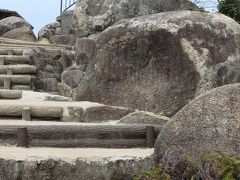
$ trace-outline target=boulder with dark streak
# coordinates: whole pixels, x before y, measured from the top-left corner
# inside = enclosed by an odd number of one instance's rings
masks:
[[[92,41],[96,41],[93,51],[88,51],[88,64],[84,77],[80,82],[74,93],[75,100],[85,100],[118,106],[130,107],[136,109],[157,113],[168,117],[173,115],[197,96],[206,91],[219,86],[240,81],[240,25],[233,20],[221,14],[204,13],[192,11],[174,11],[172,12],[162,13],[129,19],[115,25],[107,29],[97,36],[92,36]],[[82,46],[79,40],[77,46]]]

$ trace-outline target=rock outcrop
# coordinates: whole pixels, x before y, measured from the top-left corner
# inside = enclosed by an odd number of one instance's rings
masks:
[[[239,69],[240,67],[240,25],[233,20],[221,14],[216,14],[204,13],[193,11],[176,11],[144,16],[126,20],[111,27],[92,39],[96,42],[94,48],[88,48],[87,44],[83,46],[88,54],[79,58],[88,59],[88,64],[84,77],[81,81],[74,93],[74,100],[85,100],[99,102],[105,104],[128,107],[136,109],[158,113],[168,117],[173,115],[177,112],[190,101],[200,94],[216,87],[231,83],[240,82],[240,77]],[[77,46],[82,47],[81,39],[79,39]],[[86,37],[82,42],[86,44]]]
[[[56,35],[61,35],[61,30],[60,23],[58,22],[54,22],[49,24],[48,24],[42,28],[40,30],[38,33],[38,38],[41,39],[43,38],[50,39],[51,36]]]
[[[155,145],[155,155],[156,161],[175,166],[183,159],[187,156],[193,157],[194,159],[198,160],[204,152],[214,150],[231,154],[239,154],[240,152],[240,84],[232,84],[214,89],[198,97],[176,114],[169,123],[168,122],[159,135]]]
[[[37,91],[38,90],[43,90],[49,92],[57,92],[58,88],[57,86],[61,81],[61,76],[65,69],[69,68],[74,63],[75,59],[75,54],[73,51],[63,50],[48,50],[45,48],[29,48],[24,51],[23,54],[28,56],[31,58],[32,64],[36,66],[38,71],[37,72],[37,76],[38,78],[34,80],[34,85]]]
[[[24,26],[19,28],[13,29],[7,32],[3,35],[0,37],[12,39],[16,39],[20,40],[33,42],[36,41],[35,34],[34,36],[33,30],[26,26]]]
[[[0,36],[3,37],[13,39],[24,40],[28,41],[32,41],[32,42],[36,40],[36,38],[32,30],[33,28],[29,23],[22,18],[13,16],[11,16],[0,20]]]
[[[67,70],[63,73],[62,74],[62,82],[72,88],[76,88],[84,76],[84,72],[83,72],[79,69],[75,68],[77,69],[72,68],[68,70]]]
[[[81,37],[88,35],[98,33],[96,32],[102,31],[113,24],[121,20],[143,15],[176,10],[191,9],[198,8],[194,4],[187,0],[152,0],[150,1],[142,0],[86,0],[78,0],[74,11],[73,22],[73,26]]]
[[[167,123],[170,119],[170,118],[154,114],[154,113],[142,111],[137,111],[132,113],[131,113],[127,115],[120,119],[119,124],[148,124],[163,125]]]

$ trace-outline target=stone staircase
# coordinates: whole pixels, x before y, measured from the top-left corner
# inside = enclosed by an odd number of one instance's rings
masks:
[[[80,148],[84,151],[88,148],[94,148],[89,150],[88,160],[95,156],[103,156],[98,154],[89,155],[93,152],[100,153],[116,149],[114,155],[106,156],[110,158],[117,158],[120,151],[122,153],[121,158],[125,158],[124,154],[135,161],[136,156],[135,151],[143,153],[142,157],[148,156],[152,153],[155,140],[162,127],[149,125],[128,125],[118,124],[118,120],[135,110],[122,107],[116,107],[90,102],[79,102],[53,101],[62,99],[66,98],[46,93],[34,92],[34,88],[32,84],[32,79],[36,77],[37,71],[36,67],[32,65],[29,57],[23,55],[24,49],[31,47],[46,47],[53,50],[64,48],[73,49],[73,47],[65,46],[58,46],[28,43],[20,41],[13,42],[13,41],[0,38],[0,153],[0,159],[7,160],[10,156],[14,161],[23,156],[22,152],[30,151],[24,155],[24,161],[30,157],[34,156],[42,158],[43,154],[37,148],[44,148],[45,156],[53,156],[51,153],[55,147],[60,152],[64,152],[71,147],[73,152],[81,151]],[[15,153],[14,156],[9,154],[14,148]],[[38,152],[32,156],[31,149]],[[73,159],[81,158],[81,153]],[[72,154],[68,154],[66,158],[71,158]],[[102,169],[98,162],[96,167]],[[107,148],[104,150],[95,148]],[[123,148],[127,149],[124,153]],[[87,165],[89,162],[84,160]],[[57,157],[61,159],[62,155]],[[16,146],[21,148],[16,149]]]
[[[32,78],[36,77],[36,73],[37,71],[35,66],[31,65],[30,58],[27,56],[23,56],[22,51],[13,51],[9,50],[8,53],[6,50],[2,50],[0,56],[0,79],[1,89],[22,90],[30,90],[33,88],[32,85]],[[13,53],[17,52],[17,55]]]
[[[134,110],[122,107],[109,106],[97,103],[87,102],[64,102],[38,100],[37,96],[41,96],[41,92],[33,94],[34,88],[32,84],[32,79],[36,77],[37,70],[35,66],[31,65],[30,57],[23,55],[24,49],[31,47],[44,47],[52,50],[63,49],[73,49],[73,47],[67,46],[56,46],[48,44],[32,43],[20,41],[16,41],[0,38],[0,99],[0,142],[12,145],[18,145],[18,129],[25,128],[25,133],[28,133],[26,146],[43,147],[96,147],[121,148],[126,147],[130,148],[135,147],[148,147],[152,148],[156,137],[161,130],[161,126],[133,125],[116,124],[121,118],[134,111]],[[47,122],[52,122],[52,125],[46,125]],[[38,121],[38,125],[33,124]],[[70,121],[74,124],[69,124]]]

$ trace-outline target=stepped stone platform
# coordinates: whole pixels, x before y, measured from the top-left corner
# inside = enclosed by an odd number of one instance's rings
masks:
[[[54,179],[61,180],[101,180],[99,179],[110,180],[131,179],[142,171],[151,169],[154,165],[153,156],[153,146],[156,138],[163,126],[143,125],[130,125],[118,124],[119,120],[123,117],[136,110],[124,107],[110,106],[98,103],[82,101],[78,102],[73,102],[71,98],[47,93],[33,91],[32,79],[36,78],[37,68],[32,63],[28,56],[23,55],[25,49],[35,47],[42,47],[54,52],[62,52],[66,50],[74,51],[74,46],[57,45],[37,43],[0,38],[0,180],[20,180],[18,179],[30,180]]]
[[[30,180],[54,179],[59,180],[104,180],[120,180],[124,179],[129,180],[142,171],[147,171],[153,167],[153,149],[141,149],[137,148],[129,149],[108,149],[86,148],[46,148],[30,148],[28,149],[24,148],[0,146],[0,179],[4,179],[19,180],[19,179]]]

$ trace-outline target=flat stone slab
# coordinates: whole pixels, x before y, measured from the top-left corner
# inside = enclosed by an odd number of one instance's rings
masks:
[[[75,161],[78,159],[84,159],[90,161],[100,161],[106,158],[110,160],[125,159],[144,158],[149,156],[153,154],[154,150],[154,149],[135,148],[127,149],[117,149],[95,148],[27,148],[0,146],[0,158],[12,160],[23,161],[25,160],[30,161],[37,161],[45,159],[45,160],[50,159],[56,159],[60,160],[69,161],[67,162]]]

